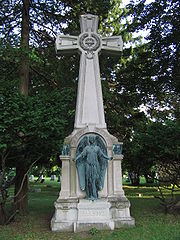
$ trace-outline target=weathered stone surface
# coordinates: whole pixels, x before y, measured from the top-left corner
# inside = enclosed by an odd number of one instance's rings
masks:
[[[81,199],[78,204],[77,206],[78,210],[78,221],[93,222],[98,222],[110,220],[110,208],[111,204],[106,200],[108,199],[98,199],[94,201],[85,199]]]
[[[98,55],[100,51],[117,54],[121,53],[123,44],[121,36],[107,37],[101,37],[98,33],[98,16],[88,14],[80,16],[81,33],[78,37],[74,36],[68,36],[58,35],[56,41],[56,53],[60,55],[71,52],[79,52],[81,56],[80,59],[79,80],[77,97],[75,121],[74,128],[83,128],[88,125],[92,125],[101,128],[106,128],[104,113],[103,101],[101,83],[99,65],[99,59]]]
[[[51,222],[51,229],[54,231],[75,231],[73,232],[87,231],[94,227],[98,229],[105,230],[113,230],[117,228],[120,228],[126,225],[133,226],[135,223],[134,219],[130,215],[129,208],[130,204],[128,200],[124,197],[122,198],[116,198],[110,199],[104,198],[93,201],[85,199],[79,199],[81,200],[73,199],[68,199],[67,201],[60,199],[55,204],[56,211],[54,216]]]
[[[79,232],[88,231],[92,229],[93,228],[100,230],[114,230],[114,222],[112,221],[106,221],[102,222],[78,222],[74,224],[74,232]]]

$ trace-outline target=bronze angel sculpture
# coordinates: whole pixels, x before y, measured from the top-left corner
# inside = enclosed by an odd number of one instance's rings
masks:
[[[108,160],[112,160],[112,158],[107,156],[107,150],[104,142],[100,136],[91,134],[89,135],[85,135],[79,144],[76,153],[76,158],[75,158],[77,170],[79,178],[79,181],[80,187],[82,191],[86,191],[86,198],[90,200],[94,200],[98,198],[98,190],[102,190],[103,189],[104,181],[105,174],[107,166],[107,162]]]

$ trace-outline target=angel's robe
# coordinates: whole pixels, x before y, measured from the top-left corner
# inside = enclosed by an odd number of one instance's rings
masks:
[[[85,185],[85,189],[82,190],[86,190],[86,197],[89,199],[93,200],[98,198],[98,190],[101,190],[103,184],[101,178],[101,169],[105,168],[99,164],[107,165],[106,163],[109,158],[104,154],[99,146],[92,144],[87,146],[86,146],[79,156],[76,157],[76,161],[80,160],[81,162],[81,166],[77,166],[77,168],[80,167],[82,171],[83,167],[84,169],[84,175],[81,170],[80,183],[80,187],[82,185],[81,180],[84,181]],[[105,158],[106,162],[102,160],[104,160]]]

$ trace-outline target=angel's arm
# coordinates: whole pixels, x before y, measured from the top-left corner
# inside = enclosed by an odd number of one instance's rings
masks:
[[[75,161],[79,160],[82,156],[84,158],[86,155],[86,151],[87,153],[86,146],[83,151],[75,158]]]
[[[100,156],[101,156],[106,159],[108,160],[112,160],[112,157],[108,157],[107,155],[103,153],[103,152],[99,147],[99,152]]]

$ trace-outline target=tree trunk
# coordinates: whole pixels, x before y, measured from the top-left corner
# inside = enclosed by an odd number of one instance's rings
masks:
[[[149,177],[148,174],[144,174],[145,179],[147,184],[149,183],[153,183],[154,182],[153,178]]]
[[[6,215],[5,208],[1,203],[0,210],[0,225],[4,225],[6,221]]]
[[[29,74],[29,51],[28,53],[29,49],[29,0],[23,0],[22,13],[21,33],[21,45],[22,55],[20,67],[20,90],[21,94],[26,95],[28,95]]]
[[[139,186],[140,182],[140,179],[139,174],[135,173],[130,173],[129,176],[130,176],[131,184],[135,186]]]
[[[22,0],[23,3],[22,8],[22,13],[21,34],[21,50],[22,55],[20,63],[20,67],[19,71],[20,77],[20,92],[21,94],[26,96],[28,95],[29,75],[29,45],[29,0]],[[28,211],[28,178],[26,175],[23,186],[20,192],[17,197],[15,197],[14,201],[16,210],[20,210],[18,211],[23,214]],[[27,170],[26,166],[22,164],[21,163],[21,167],[19,164],[16,168],[16,172],[15,187],[14,195],[16,196],[20,188],[22,181]]]
[[[15,189],[15,196],[16,196],[14,200],[15,210],[17,210],[21,213],[19,214],[25,214],[28,210],[28,176],[25,176],[26,172],[27,174],[27,169],[26,167],[21,165],[16,167],[16,172]],[[23,186],[22,183],[22,181],[23,182]],[[23,181],[24,180],[24,183]]]
[[[144,174],[144,176],[147,184],[148,182],[149,184],[149,179],[148,174]]]
[[[0,225],[4,225],[6,221],[7,218],[5,206],[6,204],[7,192],[6,187],[5,172],[6,168],[5,167],[5,163],[7,155],[6,154],[2,154],[1,159],[1,164],[0,169],[3,169],[1,170],[3,171],[0,170]]]

